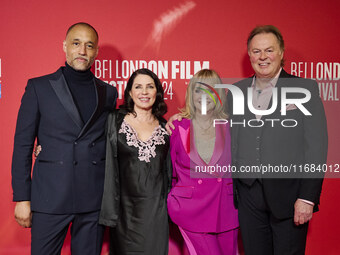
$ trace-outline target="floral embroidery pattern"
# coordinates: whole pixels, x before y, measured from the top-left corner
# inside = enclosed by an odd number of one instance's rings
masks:
[[[160,125],[156,127],[149,139],[146,141],[141,141],[138,137],[137,132],[128,123],[123,120],[122,125],[118,133],[122,133],[126,134],[126,138],[128,146],[133,146],[137,148],[138,148],[138,152],[139,156],[138,159],[141,161],[150,162],[150,158],[156,156],[155,149],[156,149],[156,145],[160,145],[165,144],[164,135],[168,135],[165,129],[160,126]]]

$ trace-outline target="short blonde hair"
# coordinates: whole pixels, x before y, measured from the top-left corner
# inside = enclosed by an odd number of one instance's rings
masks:
[[[186,104],[184,108],[180,109],[180,113],[182,117],[187,118],[191,118],[191,119],[195,117],[195,111],[196,109],[194,105],[193,98],[193,92],[197,83],[199,82],[206,83],[213,86],[216,84],[223,84],[219,76],[216,71],[209,69],[202,69],[194,75],[191,79],[187,88],[185,100]],[[227,109],[227,98],[225,89],[221,88],[216,88],[216,90],[221,99],[222,102],[222,106],[219,100],[214,109],[214,113],[217,118],[221,118],[225,119],[228,118]]]

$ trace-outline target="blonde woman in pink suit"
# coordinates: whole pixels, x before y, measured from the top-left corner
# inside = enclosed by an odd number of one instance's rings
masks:
[[[173,186],[168,196],[168,213],[173,222],[177,224],[188,248],[190,255],[233,255],[237,253],[237,245],[238,221],[237,212],[233,204],[233,186],[230,172],[217,171],[206,171],[210,169],[227,169],[231,162],[230,138],[229,125],[213,125],[213,119],[225,119],[229,116],[225,113],[226,95],[224,89],[214,89],[214,85],[222,83],[217,73],[212,70],[204,69],[195,74],[188,86],[186,94],[186,105],[181,113],[183,120],[173,122],[175,128],[170,139],[170,147],[173,166]],[[202,114],[202,94],[206,94],[206,114]]]

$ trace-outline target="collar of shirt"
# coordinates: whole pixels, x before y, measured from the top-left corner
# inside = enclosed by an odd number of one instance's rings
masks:
[[[281,68],[275,77],[269,81],[269,82],[265,89],[270,88],[268,87],[272,88],[276,86],[278,79],[282,70],[282,68]],[[253,87],[254,91],[257,90],[255,91],[260,91],[260,89],[257,89],[255,83],[256,85],[256,75],[254,75],[254,78],[253,76],[251,87]]]
[[[258,110],[267,110],[271,100],[273,92],[273,88],[277,85],[278,78],[281,72],[282,68],[281,68],[277,75],[272,79],[268,82],[267,86],[263,89],[262,90],[257,88],[255,84],[256,84],[256,78],[254,75],[252,83],[253,92],[252,99],[253,107]],[[262,115],[257,115],[256,113],[256,119],[261,119]]]

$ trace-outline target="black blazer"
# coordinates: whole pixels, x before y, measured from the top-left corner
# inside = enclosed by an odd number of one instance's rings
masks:
[[[278,106],[274,113],[266,116],[262,116],[262,120],[269,119],[295,119],[299,124],[293,128],[282,128],[280,122],[276,122],[275,126],[271,128],[271,122],[266,122],[262,129],[262,137],[260,146],[261,156],[261,164],[266,165],[285,165],[322,164],[326,163],[328,146],[327,124],[323,105],[319,95],[318,85],[315,81],[299,78],[286,73],[282,68],[276,87],[278,88]],[[315,203],[314,211],[318,210],[318,206],[320,197],[323,179],[319,178],[279,178],[273,179],[263,178],[262,181],[264,191],[268,204],[274,215],[278,218],[285,218],[294,216],[294,204],[297,198],[305,199]],[[307,89],[311,92],[311,99],[303,105],[311,112],[312,116],[306,116],[298,109],[287,111],[287,116],[281,116],[281,94],[280,92],[282,87],[299,87]],[[233,165],[238,166],[238,153],[245,153],[238,151],[238,136],[241,125],[236,125],[231,128],[232,146],[232,159]],[[245,96],[245,102],[247,102],[247,88],[251,86],[252,82],[252,78],[248,78],[235,84],[242,90]],[[236,122],[239,122],[245,117],[240,115],[231,115],[231,119]],[[232,100],[231,93],[228,93],[229,109],[232,109]],[[287,98],[298,97],[298,94],[289,93]],[[243,180],[238,178],[235,182],[236,186]],[[324,176],[317,173],[317,177]]]
[[[108,113],[114,110],[118,91],[113,87],[94,77],[93,84],[96,88],[96,96],[97,104],[94,112],[87,123],[83,123],[61,69],[52,74],[29,80],[19,110],[15,135],[12,168],[13,201],[31,201],[32,211],[57,214],[81,213],[99,210],[103,192],[105,157],[105,126]],[[36,138],[42,149],[35,162],[31,179],[32,159],[32,150]]]
[[[118,157],[119,158],[117,145],[118,137],[118,133],[120,128],[127,113],[125,110],[119,109],[108,115],[107,132],[106,162],[105,179],[104,190],[102,203],[99,220],[99,224],[111,227],[116,227],[121,211],[120,181]],[[170,155],[170,148],[168,151],[167,159],[163,163],[164,188],[167,190],[164,190],[162,195],[166,201],[166,198],[171,189],[172,171],[172,165]],[[165,128],[166,120],[162,118],[158,118],[159,122],[162,127]]]

